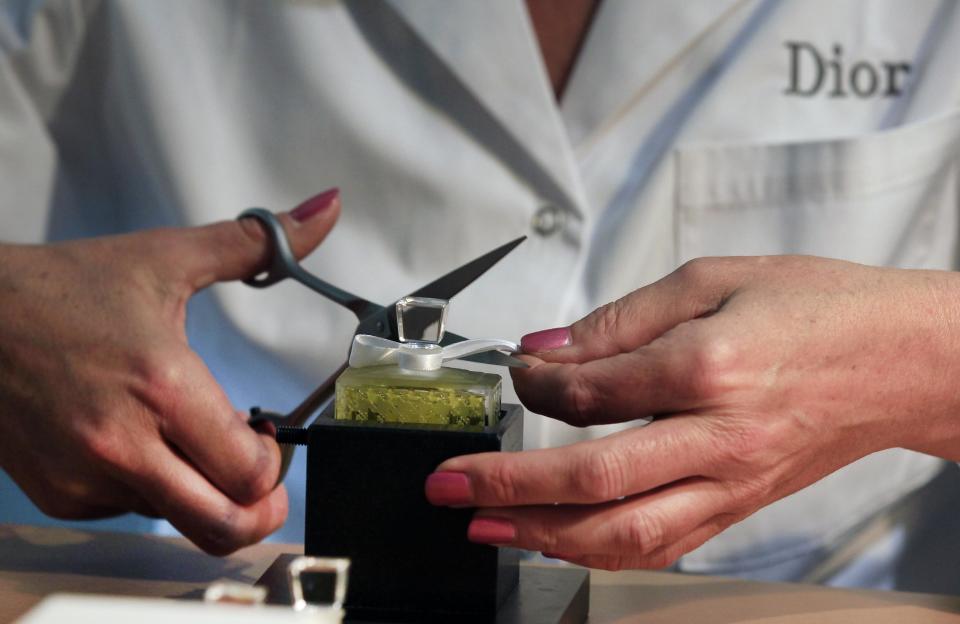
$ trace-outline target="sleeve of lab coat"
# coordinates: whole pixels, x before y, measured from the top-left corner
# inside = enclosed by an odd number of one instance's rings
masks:
[[[48,127],[68,86],[87,31],[87,24],[99,5],[99,0],[5,0],[0,3],[0,240],[7,242],[39,242],[46,238],[48,214],[56,180],[57,152]]]

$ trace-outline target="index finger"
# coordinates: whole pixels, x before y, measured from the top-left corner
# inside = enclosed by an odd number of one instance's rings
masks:
[[[562,363],[581,363],[634,350],[650,343],[673,328],[685,322],[705,316],[719,309],[739,282],[738,258],[708,258],[690,261],[660,280],[633,291],[619,299],[600,307],[568,327],[536,332],[523,337],[521,344],[523,351],[548,361]]]
[[[504,453],[486,453],[456,457],[442,463],[427,481],[426,496],[433,504],[465,506],[500,507],[556,504],[595,504],[647,491],[684,478],[700,475],[708,454],[692,448],[702,436],[694,435],[693,418],[678,417],[593,440],[558,448]],[[458,492],[451,490],[449,473],[463,475]],[[686,452],[677,453],[678,446],[686,446]]]

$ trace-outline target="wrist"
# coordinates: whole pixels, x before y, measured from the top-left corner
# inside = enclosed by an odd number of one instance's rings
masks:
[[[946,271],[903,271],[914,285],[901,296],[903,311],[900,318],[904,328],[898,349],[907,365],[902,367],[907,378],[904,383],[898,425],[901,441],[894,445],[960,462],[960,273]]]

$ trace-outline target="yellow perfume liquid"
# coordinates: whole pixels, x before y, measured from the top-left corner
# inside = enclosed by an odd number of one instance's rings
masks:
[[[501,397],[501,379],[499,375],[446,367],[428,371],[410,371],[396,365],[349,367],[336,382],[335,419],[363,422],[448,425],[473,428],[480,428],[495,424],[499,420]]]

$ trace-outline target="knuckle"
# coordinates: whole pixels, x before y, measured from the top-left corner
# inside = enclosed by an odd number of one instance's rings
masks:
[[[662,518],[656,514],[649,511],[643,511],[637,510],[630,514],[625,522],[622,533],[625,549],[629,552],[643,555],[654,552],[662,546],[666,536],[666,525]]]
[[[518,482],[519,471],[511,461],[502,461],[497,464],[495,468],[486,475],[485,483],[487,494],[491,499],[490,503],[512,504],[520,499],[519,495]]]
[[[761,422],[744,424],[727,429],[719,439],[720,445],[718,469],[718,476],[722,473],[724,482],[729,484],[727,495],[736,507],[741,510],[756,508],[758,501],[768,501],[779,484],[783,468],[782,456],[775,450],[777,442],[766,424]]]
[[[130,431],[132,420],[138,417],[136,413],[131,414],[128,410],[115,407],[93,407],[74,420],[74,428],[71,434],[76,445],[76,451],[94,470],[114,476],[126,473],[135,463],[131,450],[137,445],[132,443]]]
[[[761,421],[751,421],[739,423],[727,429],[724,441],[728,459],[753,470],[762,466],[764,462],[764,457],[770,445],[770,433],[767,426]]]
[[[732,502],[728,513],[737,517],[745,517],[774,498],[773,494],[777,486],[777,480],[764,472],[753,474],[747,478],[731,483],[729,495]]]
[[[603,502],[613,500],[624,495],[628,468],[619,454],[598,448],[584,454],[579,467],[573,474],[572,488],[578,497],[586,502]]]
[[[566,546],[562,535],[557,529],[542,522],[535,522],[527,524],[526,531],[531,542],[535,544],[537,549],[543,552],[550,552],[563,551]]]
[[[141,382],[140,397],[151,410],[161,417],[171,411],[175,411],[180,397],[184,395],[183,389],[188,382],[188,373],[182,359],[174,355],[166,356],[158,354],[142,359],[137,366]]]
[[[715,258],[701,257],[689,260],[683,264],[675,271],[675,275],[681,282],[696,286],[708,282],[714,270]]]
[[[124,435],[112,427],[101,427],[84,436],[84,442],[88,456],[97,464],[116,470],[123,469],[127,464],[129,443]]]
[[[234,230],[244,242],[248,243],[261,244],[266,241],[266,235],[263,226],[259,223],[258,219],[252,218],[244,218],[236,221]]]
[[[625,302],[621,299],[606,304],[591,312],[587,318],[590,329],[593,336],[602,337],[614,335],[618,326],[622,322],[625,310]]]
[[[731,390],[736,381],[738,353],[736,344],[727,338],[719,336],[710,336],[700,340],[690,355],[687,365],[688,370],[685,377],[689,386],[688,390],[694,397],[706,400],[718,399]]]
[[[566,407],[565,412],[569,414],[569,424],[580,426],[592,425],[598,412],[598,394],[592,383],[585,377],[581,375],[571,376],[569,383],[564,387],[562,399]]]
[[[149,386],[166,395],[176,392],[183,383],[185,376],[183,367],[179,362],[172,358],[152,358],[147,364],[145,379]]]

